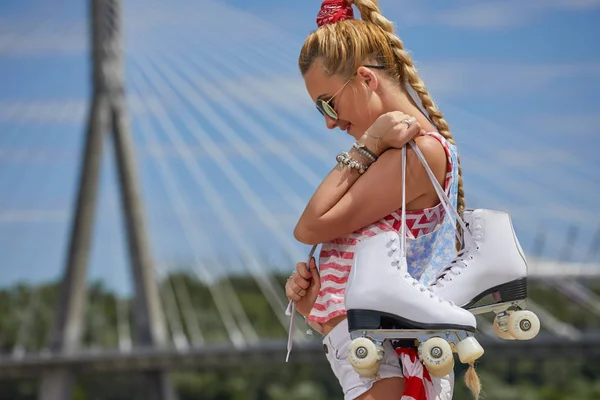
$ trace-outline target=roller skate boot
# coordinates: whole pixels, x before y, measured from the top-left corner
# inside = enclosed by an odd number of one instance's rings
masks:
[[[383,357],[383,341],[388,340],[399,341],[409,346],[418,346],[419,357],[432,376],[441,377],[447,375],[454,367],[453,352],[457,352],[462,363],[472,363],[485,352],[473,335],[476,329],[476,321],[473,314],[441,298],[408,274],[404,247],[397,232],[385,232],[361,241],[355,249],[353,264],[346,286],[345,303],[350,334],[352,341],[348,349],[348,359],[356,372],[363,376],[376,376],[380,361]]]
[[[534,313],[525,309],[527,294],[527,264],[525,256],[515,234],[509,214],[505,212],[481,209],[465,210],[463,217],[465,224],[464,245],[450,264],[438,274],[435,282],[429,287],[435,294],[468,310],[475,315],[491,312],[495,312],[494,329],[498,337],[509,340],[528,340],[533,338],[539,333],[540,321]],[[475,305],[488,295],[492,295],[493,301],[484,305]]]

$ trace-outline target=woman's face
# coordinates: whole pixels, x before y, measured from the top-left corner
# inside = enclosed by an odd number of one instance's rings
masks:
[[[371,69],[363,66],[359,67],[356,74],[349,78],[337,76],[327,76],[324,71],[321,62],[317,59],[304,76],[306,86],[309,94],[325,118],[326,126],[330,129],[339,128],[358,140],[379,116],[385,112],[381,99],[377,92],[377,86],[381,83]]]

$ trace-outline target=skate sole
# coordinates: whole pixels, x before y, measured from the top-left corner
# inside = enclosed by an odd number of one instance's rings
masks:
[[[385,340],[389,340],[394,348],[403,348],[418,347],[420,343],[424,343],[433,337],[438,337],[445,340],[454,348],[458,343],[467,338],[474,335],[472,331],[463,329],[449,329],[445,330],[435,329],[431,330],[415,329],[368,329],[360,330],[350,331],[350,338],[353,340],[362,337],[366,337],[378,344],[382,344]]]
[[[519,301],[506,302],[502,302],[479,306],[468,309],[473,315],[479,315],[488,313],[493,312],[497,314],[501,313],[510,309],[522,310],[526,310],[526,300],[517,300]]]
[[[455,324],[423,323],[413,321],[388,313],[372,310],[353,309],[347,311],[347,316],[349,331],[379,331],[383,330],[390,331],[405,330],[414,331],[418,331],[422,334],[424,330],[428,332],[449,331],[461,331],[474,332],[475,328],[470,326],[464,326]]]
[[[527,278],[519,278],[519,279],[493,287],[479,294],[469,302],[461,307],[474,313],[474,311],[478,311],[477,314],[493,311],[498,308],[504,305],[509,305],[519,303],[523,303],[526,298],[528,293],[527,288]],[[489,295],[495,293],[499,293],[500,299],[494,303],[473,307],[480,300]]]

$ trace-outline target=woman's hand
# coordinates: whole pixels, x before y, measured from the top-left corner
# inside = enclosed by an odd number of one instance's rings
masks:
[[[400,149],[405,146],[408,142],[416,136],[425,133],[421,126],[415,118],[398,111],[392,111],[382,115],[372,124],[363,137],[365,144],[369,143],[367,146],[378,155],[391,148],[395,148]]]
[[[321,287],[320,276],[316,266],[315,258],[311,258],[308,269],[306,262],[300,262],[296,264],[296,270],[288,279],[285,286],[286,295],[288,299],[296,301],[296,310],[305,317],[309,315],[318,296]]]

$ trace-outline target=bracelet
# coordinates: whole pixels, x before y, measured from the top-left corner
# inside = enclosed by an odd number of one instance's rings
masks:
[[[359,152],[359,154],[370,160],[371,162],[375,162],[378,158],[378,156],[370,150],[363,144],[357,141],[353,143],[352,147]]]
[[[350,169],[354,169],[358,171],[361,175],[365,173],[369,166],[366,166],[360,162],[350,157],[349,152],[342,152],[336,156],[336,160],[340,169],[347,167]]]
[[[371,136],[368,131],[363,134],[367,137],[371,137],[372,138],[377,139],[375,146],[376,147],[376,151],[379,152],[379,140],[384,136]]]

